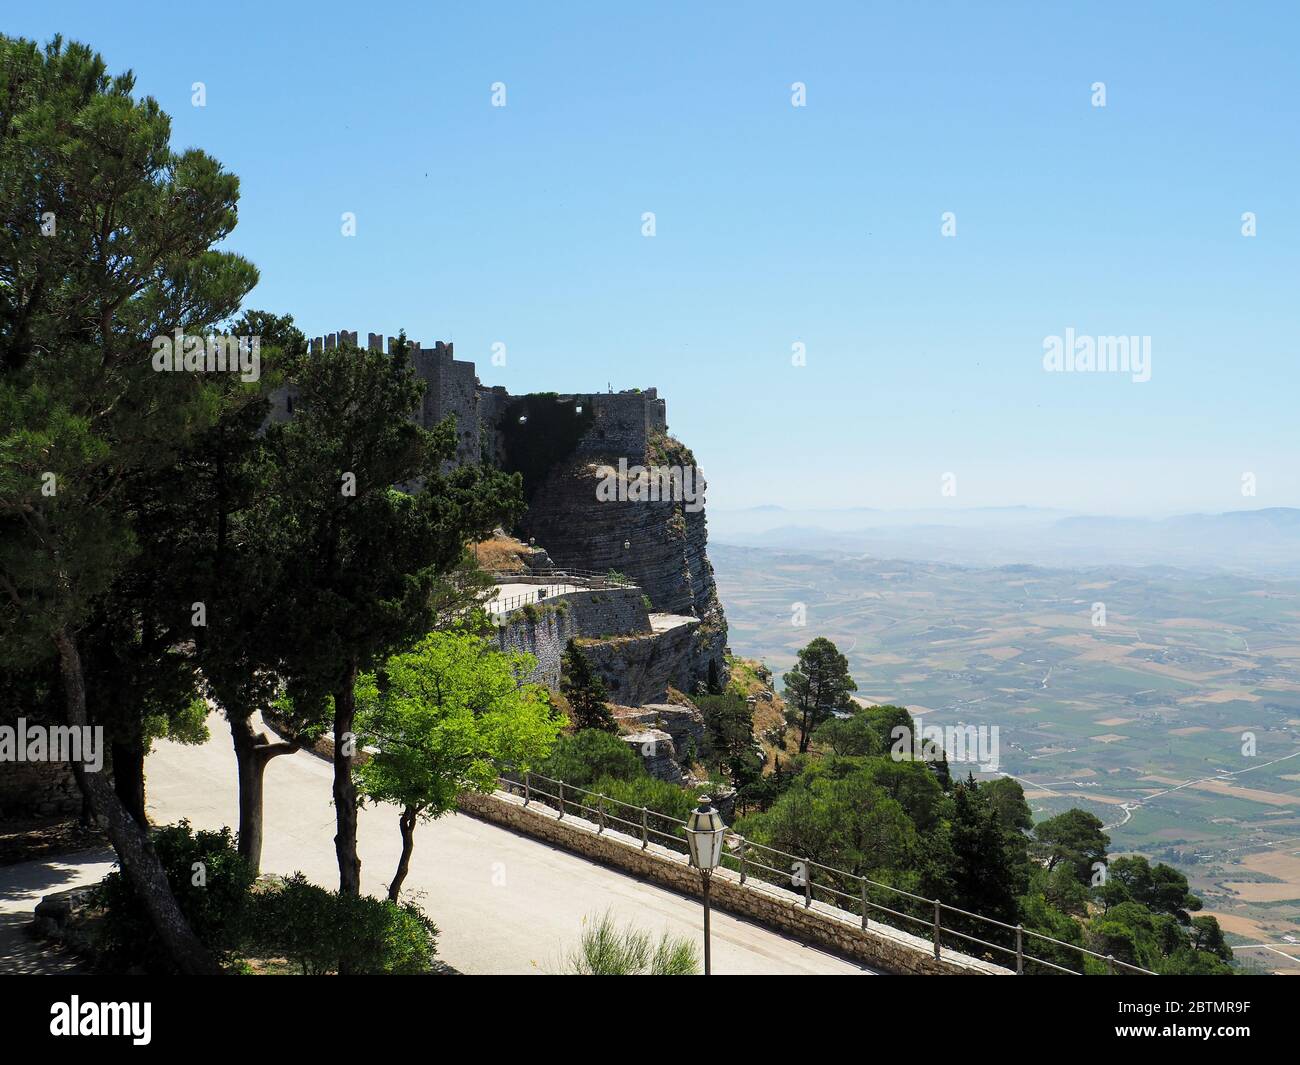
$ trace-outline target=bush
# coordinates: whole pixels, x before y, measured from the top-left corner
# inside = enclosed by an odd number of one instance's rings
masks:
[[[560,736],[548,759],[536,768],[539,773],[576,787],[587,788],[600,777],[611,777],[621,780],[629,780],[646,775],[640,758],[632,748],[616,735],[599,729],[584,729],[571,736]]]
[[[664,933],[656,945],[648,934],[632,927],[620,930],[615,927],[611,916],[607,914],[584,930],[580,946],[566,960],[566,973],[570,975],[699,975],[698,950],[692,942]]]
[[[238,852],[230,828],[193,833],[188,820],[155,830],[151,838],[179,907],[198,938],[224,962],[239,948],[245,931],[254,874]],[[98,942],[107,963],[114,968],[141,967],[150,972],[165,973],[176,970],[141,900],[121,871],[113,871],[100,884],[95,901],[105,910]]]
[[[607,815],[633,822],[632,826],[621,824],[610,826],[628,834],[637,835],[640,831],[638,810],[628,810],[626,806],[637,808],[644,806],[649,812],[647,823],[649,830],[663,835],[652,836],[651,841],[667,846],[675,845],[664,835],[676,837],[684,842],[683,829],[667,818],[685,821],[695,806],[691,793],[676,784],[643,774],[630,780],[621,780],[606,776],[593,782],[588,789],[612,801],[589,798],[583,800],[594,809],[603,807]]]
[[[262,956],[282,956],[301,967],[304,976],[340,972],[360,974],[415,975],[432,971],[438,930],[419,908],[411,904],[400,905],[370,897],[345,895],[313,885],[299,872],[280,885],[254,895],[249,951]]]

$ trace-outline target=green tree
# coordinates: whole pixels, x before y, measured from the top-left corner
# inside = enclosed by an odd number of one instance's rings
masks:
[[[1117,960],[1151,970],[1156,968],[1162,956],[1159,930],[1153,916],[1147,908],[1138,903],[1130,901],[1117,905],[1098,915],[1090,922],[1087,933],[1087,947],[1104,956],[1114,956]]]
[[[612,733],[617,733],[617,726],[608,705],[608,693],[603,680],[594,670],[586,656],[571,638],[562,657],[560,690],[570,705],[574,730],[595,729]]]
[[[299,387],[293,417],[267,432],[273,459],[261,526],[263,541],[281,563],[279,614],[286,621],[278,638],[280,669],[293,705],[309,720],[332,702],[336,847],[342,894],[359,893],[361,863],[357,853],[357,790],[353,775],[357,678],[427,634],[438,621],[447,576],[464,564],[468,542],[511,520],[520,508],[519,478],[473,464],[442,473],[455,448],[454,417],[427,432],[413,420],[424,388],[411,366],[404,334],[390,355],[346,345],[306,357],[287,374]]]
[[[192,601],[204,604],[204,624],[193,628],[194,659],[202,673],[206,691],[227,720],[235,753],[239,801],[238,850],[254,870],[259,871],[263,834],[263,787],[265,768],[273,758],[296,751],[328,727],[323,717],[299,720],[282,700],[276,724],[284,738],[273,737],[257,728],[257,716],[270,711],[278,695],[281,640],[294,631],[281,608],[285,566],[275,550],[291,545],[290,539],[267,532],[273,456],[264,428],[270,412],[269,389],[284,382],[283,366],[306,356],[306,341],[289,316],[249,310],[231,329],[236,335],[260,338],[262,370],[261,391],[251,394],[229,390],[213,424],[178,455],[176,461],[152,480],[155,520],[168,528],[167,544],[177,570],[172,597],[188,612]]]
[[[1009,777],[1001,777],[981,783],[987,792],[1005,832],[1029,833],[1034,827],[1032,812],[1024,796],[1023,788],[1019,782]]]
[[[1153,867],[1145,856],[1132,855],[1115,858],[1109,864],[1107,874],[1107,886],[1121,885],[1127,897],[1146,906],[1154,912],[1169,914],[1185,925],[1191,922],[1189,911],[1199,910],[1202,906],[1201,899],[1190,892],[1186,876],[1164,863],[1159,863]]]
[[[153,844],[186,919],[204,944],[226,962],[240,946],[245,933],[251,889],[256,877],[237,852],[229,829],[194,832],[184,819],[175,825],[164,826],[153,831]],[[96,890],[97,901],[104,908],[104,918],[97,932],[97,944],[114,968],[124,972],[138,966],[152,972],[175,972],[176,965],[154,928],[148,912],[132,884],[119,870],[109,873]]]
[[[645,774],[644,766],[636,751],[616,735],[597,729],[583,729],[570,735],[560,737],[549,756],[537,769],[542,775],[580,788],[589,788],[593,782],[603,777],[627,781]]]
[[[953,893],[947,901],[960,908],[1007,923],[1014,923],[1018,912],[1017,900],[1028,884],[1021,879],[1027,874],[1006,847],[1006,837],[992,793],[971,779],[954,785],[951,796],[950,843],[953,859],[947,875]]]
[[[817,727],[813,735],[815,741],[831,750],[834,754],[842,756],[866,756],[883,754],[886,749],[864,710],[859,710],[846,718],[830,718]]]
[[[753,721],[753,710],[741,694],[698,695],[694,700],[704,719],[705,733],[706,762],[713,767],[726,766],[732,770],[734,776],[739,772],[742,776],[748,768],[755,768],[758,760],[754,750]]]
[[[1089,889],[1076,878],[1073,868],[1068,865],[1060,864],[1050,871],[1038,865],[1032,873],[1031,893],[1041,894],[1049,905],[1062,913],[1077,917],[1086,917],[1089,900]]]
[[[356,685],[360,733],[378,749],[358,770],[362,794],[374,801],[392,803],[400,808],[401,857],[387,897],[397,903],[413,852],[416,822],[435,819],[455,807],[457,795],[464,790],[491,791],[496,787],[500,765],[526,771],[545,758],[566,720],[553,714],[539,686],[520,683],[534,663],[530,655],[493,651],[484,639],[466,633],[434,632],[408,652],[390,657],[379,672],[363,674]]]
[[[1189,938],[1193,950],[1207,952],[1215,955],[1224,961],[1232,961],[1233,951],[1227,943],[1216,917],[1206,915],[1192,918]]]
[[[910,882],[908,872],[917,842],[915,828],[900,804],[889,796],[863,772],[857,771],[840,778],[822,775],[796,781],[766,812],[743,818],[736,829],[748,839],[853,874],[902,886]],[[852,883],[839,884],[840,890],[853,891]]]
[[[1091,882],[1094,864],[1106,861],[1109,838],[1103,830],[1103,823],[1094,815],[1077,807],[1037,824],[1034,829],[1035,851],[1046,863],[1049,870],[1064,862],[1080,883],[1088,886]]]
[[[788,704],[787,721],[800,729],[799,753],[807,753],[812,733],[837,711],[850,712],[855,706],[850,695],[858,688],[848,673],[847,660],[830,640],[819,636],[798,653],[798,662],[795,669],[784,675],[785,697]]]
[[[80,629],[138,547],[133,510],[123,500],[129,478],[161,465],[210,421],[218,385],[211,374],[154,372],[151,342],[176,330],[199,337],[228,319],[257,280],[256,269],[237,255],[212,249],[235,228],[238,180],[200,150],[171,151],[169,120],[153,99],[135,100],[133,75],[109,76],[103,59],[83,46],[0,39],[0,205],[0,603],[0,647],[9,663],[23,668],[57,655],[68,725],[86,727],[88,695]],[[104,820],[120,863],[179,971],[216,972],[216,960],[185,921],[146,833],[102,776],[73,768],[93,813]]]

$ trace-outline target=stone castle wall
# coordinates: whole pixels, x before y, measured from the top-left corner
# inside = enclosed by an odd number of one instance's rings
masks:
[[[555,689],[559,687],[562,657],[571,638],[587,639],[600,642],[584,644],[583,649],[616,698],[615,690],[623,681],[623,667],[618,656],[598,649],[630,636],[643,637],[652,645],[660,638],[653,634],[640,589],[612,588],[569,592],[511,612],[498,627],[496,639],[500,649],[526,652],[537,658],[537,665],[524,679]],[[673,650],[654,657],[671,660],[679,654],[670,635],[665,644]],[[643,685],[637,684],[627,689],[638,692]],[[661,688],[652,684],[656,693]]]
[[[564,598],[569,605],[569,610],[574,622],[577,636],[598,639],[602,637],[649,633],[652,629],[640,588],[609,588],[565,593]]]

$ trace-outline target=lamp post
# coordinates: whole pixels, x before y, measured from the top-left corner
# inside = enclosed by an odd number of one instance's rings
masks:
[[[700,797],[698,806],[691,814],[685,828],[693,864],[701,871],[703,890],[704,924],[704,975],[711,975],[710,928],[710,879],[712,871],[719,864],[726,828],[719,813],[711,804],[711,798],[706,795]]]

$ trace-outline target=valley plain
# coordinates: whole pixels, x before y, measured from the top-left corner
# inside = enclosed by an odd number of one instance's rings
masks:
[[[1300,580],[1260,578],[1159,566],[1059,569],[1014,565],[987,568],[884,559],[846,552],[781,550],[713,544],[711,550],[735,654],[763,659],[778,677],[793,665],[797,650],[818,634],[832,639],[847,656],[862,700],[907,705],[923,724],[998,727],[998,771],[1019,780],[1038,819],[1078,806],[1093,812],[1108,826],[1112,853],[1139,852],[1182,869],[1238,947],[1238,958],[1254,969],[1300,974]]]

